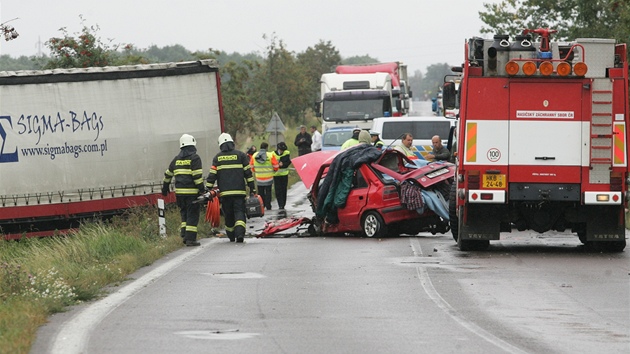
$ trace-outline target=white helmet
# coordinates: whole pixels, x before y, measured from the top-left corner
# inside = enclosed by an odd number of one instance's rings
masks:
[[[182,148],[186,146],[196,146],[196,142],[195,138],[191,135],[187,134],[183,134],[180,138],[180,148]]]
[[[224,143],[229,142],[233,142],[233,140],[229,133],[223,133],[219,135],[218,142],[219,146],[220,146]]]

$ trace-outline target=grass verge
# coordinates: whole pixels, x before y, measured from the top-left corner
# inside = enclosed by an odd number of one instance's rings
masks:
[[[102,289],[109,285],[117,285],[138,268],[152,264],[156,260],[183,246],[179,234],[179,213],[174,205],[168,207],[166,212],[168,237],[162,238],[159,234],[156,209],[152,207],[135,208],[124,215],[107,222],[92,222],[83,224],[79,230],[68,235],[0,242],[0,353],[28,353],[36,336],[37,330],[51,314],[62,311],[70,305],[92,300],[104,295]],[[199,222],[199,236],[214,234],[208,223]]]

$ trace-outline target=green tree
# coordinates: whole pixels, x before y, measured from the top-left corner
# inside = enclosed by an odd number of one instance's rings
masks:
[[[442,86],[444,82],[444,77],[447,75],[451,75],[454,73],[450,70],[451,66],[446,63],[441,63],[439,64],[433,64],[427,67],[427,72],[418,88],[419,88],[418,92],[423,96],[426,94],[428,96],[427,98],[435,97],[438,91]]]
[[[337,65],[341,64],[341,57],[338,50],[332,45],[331,41],[325,42],[321,40],[313,47],[308,47],[304,52],[297,54],[297,62],[298,64],[306,74],[310,91],[309,98],[312,102],[319,101],[320,97],[320,84],[319,82],[322,74],[334,71]]]
[[[421,88],[424,80],[424,76],[420,70],[415,70],[413,75],[409,76],[409,87],[413,88],[414,99],[423,100],[428,99],[431,93],[424,92]],[[425,99],[425,93],[427,96]]]
[[[297,64],[297,58],[285,48],[283,41],[278,39],[274,33],[270,38],[265,60],[260,67],[254,78],[254,99],[257,103],[259,116],[271,118],[276,111],[284,122],[291,122],[295,124],[304,121],[304,111],[310,106],[311,102],[307,74],[301,66]],[[267,39],[267,35],[262,37]]]
[[[63,35],[62,37],[53,37],[44,43],[51,50],[51,60],[45,65],[44,69],[63,68],[100,67],[110,65],[117,46],[110,47],[110,44],[104,43],[96,34],[99,29],[98,25],[89,27],[84,25],[82,31],[73,36],[68,33],[65,27],[60,29]],[[83,25],[86,20],[79,16]]]
[[[354,56],[342,59],[342,64],[347,65],[355,65],[368,64],[377,63],[380,61],[379,60],[370,56],[366,54],[367,55],[359,56]]]
[[[523,29],[549,28],[559,31],[554,37],[561,40],[570,40],[583,37],[615,38],[621,42],[627,42],[627,34],[630,29],[630,3],[626,1],[602,0],[504,0],[498,3],[492,4],[484,3],[485,11],[479,11],[480,19],[486,24],[481,28],[482,33],[504,34],[515,35],[521,33]]]
[[[238,132],[256,131],[260,131],[260,119],[257,119],[256,110],[256,105],[252,103],[253,94],[251,88],[251,74],[258,65],[257,63],[246,61],[239,63],[231,61],[221,67],[221,91],[226,132],[236,139]]]

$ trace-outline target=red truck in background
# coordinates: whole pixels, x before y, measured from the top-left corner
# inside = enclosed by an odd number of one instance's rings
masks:
[[[408,85],[407,65],[400,62],[389,62],[385,63],[380,63],[360,65],[338,65],[335,72],[338,74],[364,74],[381,72],[390,74],[392,79],[392,95],[394,99],[394,109],[393,116],[402,116],[408,114],[410,109],[410,100],[412,96],[412,93]]]
[[[450,202],[450,223],[453,236],[461,250],[482,249],[488,247],[490,240],[499,240],[501,232],[532,230],[539,232],[572,230],[583,244],[615,252],[622,251],[626,245],[625,209],[627,204],[629,179],[628,158],[628,68],[626,44],[616,44],[615,39],[583,38],[572,41],[550,43],[549,36],[556,31],[546,29],[527,30],[511,42],[508,35],[496,35],[493,39],[471,38],[465,44],[465,62],[459,67],[463,77],[457,91],[453,82],[445,82],[443,96],[445,108],[458,108],[457,161],[456,183],[452,187]],[[531,34],[542,36],[538,43],[533,42]]]

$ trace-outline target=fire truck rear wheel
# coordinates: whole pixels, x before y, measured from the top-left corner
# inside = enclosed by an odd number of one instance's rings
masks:
[[[369,211],[362,217],[362,225],[363,233],[366,237],[373,238],[381,238],[387,236],[387,227],[384,222],[381,216],[377,212],[373,211]]]

